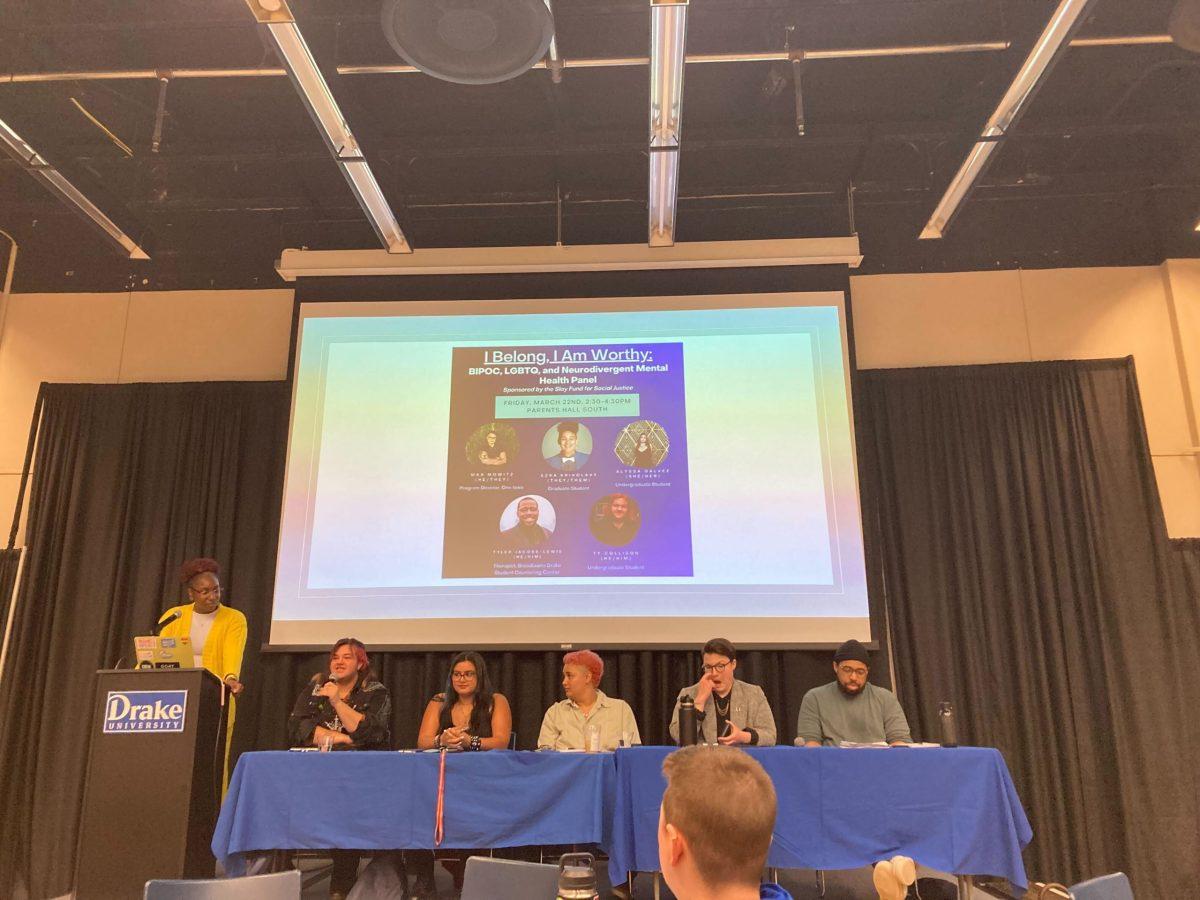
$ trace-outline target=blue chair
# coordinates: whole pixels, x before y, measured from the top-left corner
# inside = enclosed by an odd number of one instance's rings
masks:
[[[302,880],[300,870],[237,878],[190,880],[173,880],[161,879],[148,881],[144,889],[143,900],[299,900],[302,892]]]
[[[1134,900],[1134,896],[1127,876],[1123,873],[1119,872],[1080,882],[1068,889],[1073,900]]]

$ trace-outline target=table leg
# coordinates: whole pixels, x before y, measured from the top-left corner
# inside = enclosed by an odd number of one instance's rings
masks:
[[[972,900],[974,893],[974,880],[972,875],[956,875],[959,900]]]
[[[653,881],[653,894],[654,900],[661,900],[661,873],[655,871]]]

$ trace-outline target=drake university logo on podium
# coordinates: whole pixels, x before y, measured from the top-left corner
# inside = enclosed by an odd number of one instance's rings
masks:
[[[108,691],[102,730],[104,734],[146,732],[180,732],[184,731],[187,697],[187,690],[166,691]]]

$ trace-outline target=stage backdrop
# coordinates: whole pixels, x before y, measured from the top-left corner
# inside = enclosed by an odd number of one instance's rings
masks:
[[[855,387],[869,564],[888,579],[902,698],[918,737],[933,738],[936,701],[954,699],[967,740],[997,746],[1007,755],[1035,828],[1030,874],[1064,879],[1121,868],[1131,871],[1143,896],[1186,896],[1197,876],[1197,664],[1199,563],[1194,545],[1171,545],[1164,535],[1129,361],[871,372]],[[216,555],[225,565],[229,601],[250,617],[248,664],[235,749],[283,747],[286,711],[303,682],[321,665],[318,655],[256,654],[268,622],[288,406],[285,384],[208,384],[47,386],[30,506],[27,559],[6,676],[0,688],[0,788],[8,813],[0,822],[0,880],[12,895],[55,896],[70,890],[95,670],[129,656],[129,635],[146,631],[159,611],[182,596],[173,571],[187,555]],[[696,676],[694,653],[606,651],[605,689],[632,702],[646,742],[663,741],[673,693]],[[544,708],[559,696],[557,653],[489,653],[498,686],[513,699],[520,744],[531,747]],[[828,654],[795,651],[748,654],[740,674],[766,688],[784,740],[791,740],[801,692],[829,677]],[[412,745],[421,708],[445,677],[446,653],[383,654],[376,661],[396,700],[393,724],[397,746]],[[887,684],[887,665],[880,658],[872,677]],[[872,543],[886,550],[872,560]]]

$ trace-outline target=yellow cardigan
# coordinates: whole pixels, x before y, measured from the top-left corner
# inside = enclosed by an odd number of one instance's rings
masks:
[[[247,622],[244,613],[222,604],[218,608],[213,623],[201,652],[204,668],[223,681],[227,676],[232,675],[240,681],[240,676],[247,634]],[[161,618],[165,618],[178,610],[182,616],[167,625],[161,633],[166,637],[190,637],[193,613],[193,604],[186,604],[166,611]],[[229,774],[228,761],[236,711],[236,698],[231,695],[229,701],[224,771],[224,788],[228,785]]]

